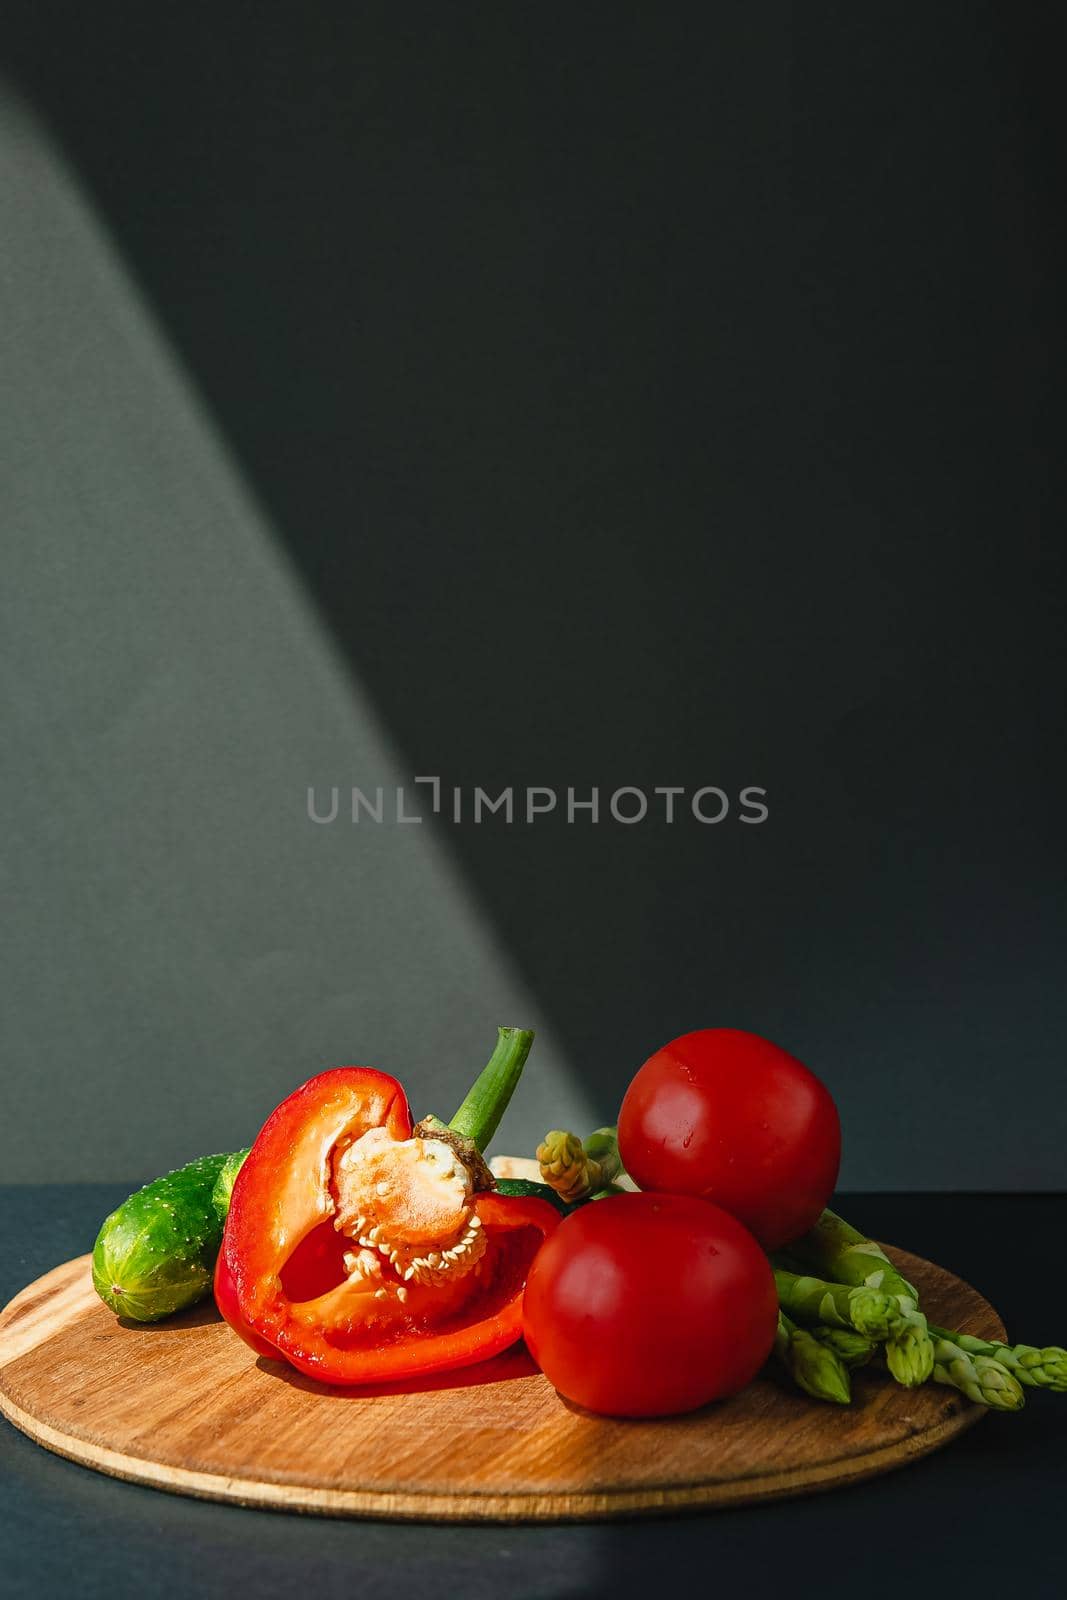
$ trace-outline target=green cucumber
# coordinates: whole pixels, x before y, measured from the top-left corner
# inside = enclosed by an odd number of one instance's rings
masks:
[[[564,1216],[575,1208],[570,1206],[549,1186],[535,1181],[522,1179],[496,1179],[494,1186],[496,1192],[505,1196],[538,1198],[546,1201]]]
[[[234,1181],[249,1152],[248,1148],[227,1155],[218,1174],[212,1193],[212,1202],[220,1221],[223,1225],[228,1214]]]
[[[235,1152],[203,1157],[159,1178],[137,1191],[104,1220],[92,1254],[92,1280],[99,1297],[115,1312],[136,1322],[153,1322],[200,1301],[210,1293],[225,1217],[214,1202],[215,1189],[225,1168],[247,1152]]]

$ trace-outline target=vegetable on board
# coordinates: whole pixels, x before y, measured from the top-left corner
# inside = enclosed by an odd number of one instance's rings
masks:
[[[224,1223],[212,1199],[221,1169],[234,1157],[224,1153],[200,1158],[143,1186],[107,1217],[101,1227],[92,1254],[92,1282],[101,1299],[118,1314],[139,1322],[153,1322],[198,1302],[209,1294]]]
[[[616,1126],[599,1128],[583,1141],[578,1135],[567,1130],[553,1130],[548,1132],[537,1149],[536,1156],[544,1183],[550,1187],[569,1205],[578,1203],[606,1189],[624,1174],[619,1154]]]
[[[216,1271],[215,1294],[221,1313],[253,1348],[326,1383],[354,1385],[411,1378],[478,1362],[503,1350],[521,1336],[521,1298],[527,1271],[540,1243],[561,1221],[554,1207],[541,1198],[498,1194],[479,1151],[494,1131],[528,1053],[532,1034],[504,1028],[495,1055],[449,1125],[429,1116],[413,1127],[405,1093],[395,1078],[366,1067],[344,1067],[321,1073],[290,1095],[269,1118],[236,1178]]]
[[[765,1362],[774,1341],[778,1312],[773,1277],[765,1254],[741,1223],[711,1203],[688,1196],[624,1193],[575,1209],[544,1242],[530,1269],[524,1298],[523,1325],[528,1347],[547,1378],[564,1397],[596,1413],[628,1417],[662,1416],[689,1411],[744,1387]]]
[[[848,1406],[852,1398],[848,1364],[829,1342],[818,1339],[811,1330],[799,1326],[780,1310],[774,1348],[775,1355],[800,1389],[812,1398]]]
[[[1012,1374],[1020,1384],[1035,1388],[1046,1388],[1055,1392],[1067,1392],[1067,1349],[1054,1346],[1040,1348],[1020,1343],[1011,1345],[984,1340],[978,1337],[931,1326],[929,1330],[935,1341],[949,1341],[965,1354],[993,1359]]]
[[[227,1156],[218,1174],[212,1194],[212,1202],[222,1224],[224,1224],[228,1213],[233,1186],[237,1173],[249,1153],[248,1147]]]
[[[886,1343],[885,1356],[892,1375],[905,1387],[916,1387],[931,1378],[934,1365],[934,1348],[925,1317],[918,1306],[917,1292],[885,1254],[880,1245],[870,1240],[830,1209],[825,1209],[811,1229],[791,1244],[790,1253],[818,1271],[822,1277],[844,1284],[874,1288],[896,1297],[901,1317]]]
[[[974,1402],[995,1409],[1014,1411],[1021,1409],[1025,1402],[1025,1395],[1016,1377],[1000,1362],[983,1354],[972,1354],[957,1344],[955,1336],[938,1334],[933,1337],[935,1360],[932,1375],[935,1382],[957,1388]]]
[[[561,1216],[568,1214],[569,1208],[556,1192],[546,1184],[526,1179],[494,1178],[495,1191],[502,1196],[529,1198],[537,1198],[550,1204]]]
[[[737,1029],[706,1029],[682,1035],[656,1052],[637,1072],[623,1098],[618,1125],[618,1146],[625,1169],[641,1189],[700,1195],[720,1205],[745,1224],[769,1251],[780,1247],[812,1227],[827,1204],[836,1182],[840,1159],[840,1122],[828,1089],[800,1061],[767,1040]]]
[[[809,1330],[813,1336],[833,1351],[850,1371],[869,1364],[878,1349],[878,1342],[856,1332],[850,1328],[835,1327],[827,1325],[814,1325]]]
[[[900,1321],[900,1309],[894,1297],[873,1288],[837,1284],[809,1276],[797,1274],[775,1265],[774,1278],[781,1307],[794,1321],[827,1324],[850,1328],[868,1338],[882,1341],[892,1336]]]

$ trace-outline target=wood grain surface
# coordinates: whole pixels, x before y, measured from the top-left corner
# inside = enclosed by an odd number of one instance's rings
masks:
[[[123,1324],[96,1299],[86,1255],[58,1267],[23,1290],[0,1315],[0,1411],[44,1447],[99,1471],[176,1492],[273,1508],[410,1520],[564,1520],[605,1518],[753,1501],[842,1485],[894,1468],[941,1446],[984,1414],[953,1390],[932,1385],[906,1392],[877,1370],[855,1373],[853,1405],[847,1409],[812,1402],[768,1374],[736,1397],[688,1416],[662,1421],[621,1421],[595,1417],[561,1400],[520,1347],[481,1367],[447,1375],[417,1391],[329,1389],[279,1364],[259,1360],[219,1319],[211,1302],[156,1325]],[[1005,1336],[998,1315],[974,1290],[939,1267],[892,1251],[938,1322],[992,1339]]]

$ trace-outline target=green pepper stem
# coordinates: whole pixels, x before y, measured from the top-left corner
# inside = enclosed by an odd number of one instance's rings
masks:
[[[473,1141],[479,1151],[483,1151],[495,1133],[517,1085],[534,1040],[534,1031],[510,1027],[499,1027],[497,1044],[490,1059],[448,1124],[452,1131]]]

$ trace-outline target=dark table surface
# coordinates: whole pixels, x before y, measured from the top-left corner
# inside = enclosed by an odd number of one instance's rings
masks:
[[[676,1590],[698,1579],[700,1594],[771,1593],[792,1597],[862,1594],[863,1600],[899,1596],[1038,1597],[1067,1594],[1059,1513],[1065,1482],[1067,1397],[1038,1393],[1020,1416],[990,1416],[946,1450],[890,1475],[838,1492],[768,1505],[654,1521],[568,1526],[420,1526],[310,1518],[199,1502],[111,1480],[49,1454],[0,1421],[0,1591],[6,1596],[282,1596],[448,1595],[453,1600],[505,1592],[516,1597],[645,1596],[658,1585]],[[1067,1339],[1067,1297],[1057,1246],[1067,1219],[1067,1196],[938,1195],[842,1196],[841,1209],[868,1232],[938,1261],[978,1286],[1003,1314],[1011,1336],[1041,1343]],[[97,1222],[126,1192],[120,1185],[58,1186],[0,1189],[5,1245],[0,1267],[0,1304],[44,1270],[90,1247]]]

